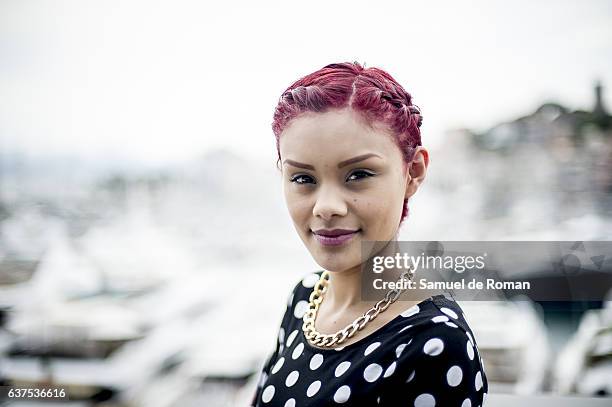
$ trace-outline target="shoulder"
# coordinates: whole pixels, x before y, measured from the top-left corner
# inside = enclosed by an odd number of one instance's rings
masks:
[[[320,278],[323,270],[312,272],[305,274],[296,279],[292,284],[286,300],[286,310],[285,315],[283,318],[282,324],[286,329],[291,325],[293,320],[301,320],[304,314],[308,310],[309,304],[309,297],[314,287]]]
[[[477,354],[477,345],[472,331],[459,304],[453,300],[441,295],[435,295],[431,300],[412,307],[406,310],[402,315],[406,317],[401,322],[401,329],[395,334],[404,342],[409,342],[413,351],[413,356],[423,357],[440,355],[445,358],[456,359],[468,358],[471,362]]]
[[[308,273],[300,277],[291,283],[289,292],[285,304],[285,310],[280,322],[280,326],[278,330],[277,352],[283,350],[286,338],[291,342],[298,332],[303,315],[307,310],[309,306],[308,300],[312,289],[322,274],[322,271]]]
[[[396,380],[404,396],[408,393],[413,398],[425,393],[444,405],[457,404],[469,399],[473,406],[479,405],[488,389],[488,385],[474,336],[459,305],[453,300],[440,295],[423,305],[420,310],[411,317],[412,321],[400,335],[403,345],[396,350]]]
[[[460,329],[467,332],[471,341],[474,342],[470,327],[463,311],[459,304],[454,299],[441,295],[434,296],[432,301],[435,307],[437,315],[432,318],[434,318],[432,322],[437,323],[444,323],[448,326],[454,328],[456,324]]]
[[[311,272],[301,276],[294,282],[290,291],[289,295],[287,299],[287,305],[289,308],[293,308],[301,301],[305,301],[308,303],[309,296],[317,282],[318,282],[324,270],[318,270],[320,271]]]
[[[428,300],[422,302],[407,309],[401,313],[400,324],[401,329],[397,333],[407,332],[402,336],[429,335],[434,330],[441,335],[449,337],[467,337],[471,342],[475,344],[474,338],[463,311],[457,302],[442,295],[435,295]]]

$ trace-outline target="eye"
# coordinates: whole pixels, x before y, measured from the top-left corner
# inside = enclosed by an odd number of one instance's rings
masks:
[[[376,175],[374,174],[364,170],[356,170],[358,171],[354,171],[348,178],[347,181],[354,179],[353,177],[359,174],[364,174],[365,176],[355,178],[358,180],[359,179],[366,178]]]
[[[303,184],[307,184],[308,182],[308,180],[312,180],[312,177],[308,176],[309,175],[299,174],[301,175],[297,175],[290,179],[290,182],[294,182],[300,185]]]

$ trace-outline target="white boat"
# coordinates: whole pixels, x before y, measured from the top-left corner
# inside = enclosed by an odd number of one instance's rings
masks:
[[[604,308],[596,310],[592,309],[585,312],[582,317],[577,330],[567,343],[560,354],[553,371],[553,384],[555,389],[562,394],[576,394],[594,396],[612,396],[612,289],[604,302]]]
[[[190,332],[184,320],[204,314],[214,307],[216,291],[207,289],[212,284],[209,272],[196,275],[185,273],[185,277],[160,284],[160,275],[153,275],[149,281],[142,278],[132,279],[127,276],[105,275],[98,270],[67,240],[57,240],[44,257],[35,278],[30,281],[23,303],[12,312],[6,326],[9,337],[4,352],[0,352],[0,378],[15,384],[35,385],[50,382],[67,390],[73,400],[111,399],[119,405],[127,405],[132,391],[151,381],[167,360],[183,348]],[[185,271],[177,270],[177,276]]]
[[[550,356],[550,348],[546,329],[537,307],[531,300],[524,298],[519,301],[502,300],[498,301],[477,301],[463,302],[459,301],[468,322],[473,331],[481,356],[491,392],[518,394],[533,394],[543,390],[545,383]]]

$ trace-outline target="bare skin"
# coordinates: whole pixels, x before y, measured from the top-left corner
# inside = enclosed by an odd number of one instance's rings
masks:
[[[353,337],[347,339],[339,346],[346,346],[361,340],[363,340],[394,319],[404,311],[420,301],[396,301],[388,307],[385,311],[381,313],[373,320],[366,324],[362,330],[356,332]],[[363,314],[367,309],[363,312],[345,313],[339,313],[333,309],[323,301],[320,306],[315,325],[316,330],[323,334],[333,334],[350,324],[357,318]],[[374,305],[373,301],[370,306]]]
[[[427,150],[419,146],[405,172],[401,152],[383,125],[365,123],[360,115],[349,108],[320,113],[305,113],[292,120],[280,137],[280,151],[282,159],[282,183],[287,207],[297,232],[316,262],[324,269],[330,271],[329,286],[319,310],[315,325],[318,331],[326,334],[333,333],[351,323],[374,305],[376,301],[366,302],[361,300],[361,240],[390,242],[396,240],[404,200],[414,195],[425,178],[429,159]],[[370,335],[420,300],[395,302],[351,338],[342,343],[343,346],[356,342]],[[352,239],[340,246],[323,246],[312,232],[321,228],[358,230]],[[338,168],[339,164],[349,159],[373,153],[367,158]],[[305,163],[311,168],[303,168]]]

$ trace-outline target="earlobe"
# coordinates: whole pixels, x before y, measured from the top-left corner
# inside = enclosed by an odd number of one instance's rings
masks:
[[[411,177],[410,172],[409,172],[407,176],[407,180],[406,185],[405,194],[404,198],[407,199],[411,197],[416,191],[418,187],[418,183],[416,178]]]

